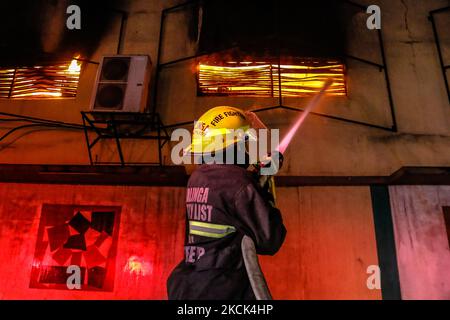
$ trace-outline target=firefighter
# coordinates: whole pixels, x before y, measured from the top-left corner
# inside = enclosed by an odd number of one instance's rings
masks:
[[[249,169],[249,158],[244,151],[244,162],[237,157],[244,140],[256,137],[249,137],[250,123],[244,111],[231,107],[216,107],[205,113],[195,125],[192,143],[188,151],[195,156],[215,155],[212,161],[205,160],[191,176],[188,182],[186,201],[186,229],[184,258],[172,272],[167,281],[168,297],[172,300],[255,300],[255,295],[252,289],[242,256],[241,243],[244,236],[250,237],[253,241],[258,254],[273,255],[279,250],[285,238],[286,232],[280,212],[274,205],[274,198],[267,188],[262,188],[253,174]],[[222,164],[215,160],[227,158],[224,153],[232,151],[234,156],[234,164]],[[238,129],[242,134],[230,139],[225,137],[229,131]],[[212,139],[217,141],[218,134],[222,138],[221,143],[212,143]]]

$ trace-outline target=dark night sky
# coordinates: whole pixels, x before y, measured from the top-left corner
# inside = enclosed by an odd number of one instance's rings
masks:
[[[239,46],[242,50],[251,54],[273,54],[281,47],[281,54],[296,56],[340,56],[346,43],[342,31],[343,25],[339,13],[339,0],[290,1],[286,0],[207,0],[203,12],[204,18],[200,41],[200,51],[215,51],[235,45]],[[11,1],[0,1],[0,65],[32,64],[36,61],[42,60],[45,47],[42,36],[50,27],[45,22],[45,13],[59,4],[64,3],[51,17],[59,16],[62,21],[67,18],[65,11],[68,5],[77,3],[82,9],[82,29],[78,31],[70,31],[65,28],[61,31],[61,36],[47,58],[51,59],[70,56],[78,52],[88,59],[95,50],[102,37],[109,29],[114,19],[120,19],[119,15],[107,8],[117,8],[126,9],[127,0],[33,0]]]
[[[58,16],[65,20],[68,16],[65,11],[68,5],[77,4],[82,8],[82,30],[71,31],[63,27],[62,36],[56,47],[50,53],[50,57],[56,57],[69,56],[75,53],[81,53],[88,58],[96,48],[102,37],[109,28],[112,21],[121,17],[107,8],[123,8],[125,0],[33,0],[11,1],[0,1],[1,18],[0,23],[0,65],[17,64],[32,64],[34,60],[42,60],[44,48],[42,37],[49,25],[44,23],[45,11],[56,6],[58,2],[63,4],[56,12],[55,16]]]
[[[338,56],[342,53],[345,43],[343,30],[344,26],[341,11],[343,7],[342,2],[338,0],[312,0],[308,1],[268,0],[216,0],[207,3],[203,11],[204,18],[200,44],[200,50],[208,52],[221,47],[226,48],[230,46],[237,45],[249,53],[275,54],[280,46],[281,54],[293,56]]]

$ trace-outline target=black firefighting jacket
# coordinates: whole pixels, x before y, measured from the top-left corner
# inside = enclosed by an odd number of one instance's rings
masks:
[[[167,282],[168,298],[172,300],[208,300],[219,299],[223,300],[236,299],[250,300],[255,299],[246,271],[241,250],[241,243],[243,236],[247,235],[253,239],[258,254],[273,255],[279,250],[285,238],[286,232],[279,210],[272,206],[270,201],[270,195],[261,188],[251,173],[243,168],[233,165],[203,165],[193,173],[188,183],[186,202],[186,225],[185,258],[172,272]]]

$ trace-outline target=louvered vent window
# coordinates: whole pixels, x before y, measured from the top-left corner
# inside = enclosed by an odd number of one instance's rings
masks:
[[[277,64],[262,62],[231,62],[217,63],[205,61],[198,64],[198,89],[199,95],[223,96],[247,96],[270,97],[279,96],[280,88],[283,96],[290,97],[307,97],[312,96],[319,92],[326,80],[330,78],[334,81],[332,86],[327,90],[327,95],[334,96],[346,96],[345,67],[343,63],[337,60],[317,59],[307,59],[303,60],[297,59],[296,63],[287,63]]]
[[[51,64],[46,64],[30,67],[6,68],[0,68],[0,99],[47,99],[70,98],[76,97],[81,69],[81,63],[77,60]]]

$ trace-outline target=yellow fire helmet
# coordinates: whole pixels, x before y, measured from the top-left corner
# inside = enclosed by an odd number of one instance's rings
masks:
[[[251,124],[244,111],[230,106],[219,106],[211,109],[202,115],[195,124],[192,139],[192,143],[189,147],[185,149],[185,154],[202,155],[200,154],[211,153],[223,150],[234,144],[247,139],[257,139],[250,131]]]

